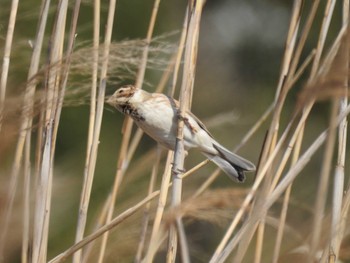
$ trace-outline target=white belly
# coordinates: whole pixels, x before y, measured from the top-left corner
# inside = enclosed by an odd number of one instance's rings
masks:
[[[175,137],[177,129],[177,122],[176,113],[174,109],[165,105],[163,108],[162,104],[157,104],[157,106],[151,105],[145,102],[140,107],[139,105],[138,110],[145,119],[142,121],[136,121],[136,124],[146,133],[155,140],[163,145],[169,149],[174,150],[175,144]]]
[[[169,104],[157,103],[156,106],[152,103],[143,102],[142,104],[138,105],[137,109],[144,119],[144,120],[135,121],[138,126],[146,133],[155,140],[170,150],[174,150],[176,141],[177,127],[177,110],[169,106]],[[198,147],[208,152],[217,151],[212,146],[212,139],[198,124],[191,116],[186,116],[188,124],[195,130],[190,129],[185,122],[184,131],[184,142],[186,150],[193,148]]]

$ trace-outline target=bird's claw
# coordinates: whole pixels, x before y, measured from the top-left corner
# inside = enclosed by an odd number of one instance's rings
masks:
[[[177,176],[178,175],[185,173],[187,171],[185,169],[173,168],[172,171],[173,175]]]

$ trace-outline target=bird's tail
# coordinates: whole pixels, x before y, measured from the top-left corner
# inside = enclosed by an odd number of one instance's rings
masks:
[[[217,156],[212,154],[203,152],[203,153],[208,159],[212,161],[217,165],[232,179],[239,182],[243,182],[245,179],[244,171],[255,171],[255,165],[249,161],[231,152],[222,146],[218,144],[213,144],[214,147],[218,152]]]

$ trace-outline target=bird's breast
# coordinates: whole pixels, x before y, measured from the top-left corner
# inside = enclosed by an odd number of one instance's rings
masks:
[[[127,115],[131,116],[136,122],[143,121],[145,121],[145,118],[138,108],[129,103],[124,103],[126,104],[121,104],[119,105],[120,111]]]
[[[161,101],[157,103],[153,100],[154,101],[140,103],[136,108],[138,113],[144,118],[137,120],[133,117],[137,125],[147,133],[151,137],[169,149],[174,149],[175,143],[175,139],[177,123],[176,113],[176,109],[171,107],[166,101]]]

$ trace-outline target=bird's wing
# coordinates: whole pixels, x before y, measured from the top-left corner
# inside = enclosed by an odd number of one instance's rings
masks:
[[[186,115],[187,115],[193,119],[199,126],[201,128],[207,132],[209,136],[213,138],[213,137],[209,131],[206,127],[192,112],[188,111],[187,110]],[[180,104],[176,99],[172,98],[165,95],[167,97],[168,97],[169,101],[172,105],[172,106],[176,108],[176,110],[179,110]],[[185,116],[185,117],[189,118],[186,116]]]
[[[209,136],[213,138],[213,137],[209,131],[203,123],[191,112],[187,111],[187,113],[190,117],[194,119],[200,127],[201,128],[207,132]]]

